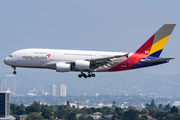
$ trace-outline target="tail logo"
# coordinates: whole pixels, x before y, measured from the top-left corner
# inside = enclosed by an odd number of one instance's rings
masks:
[[[145,54],[149,54],[149,51],[145,51]]]

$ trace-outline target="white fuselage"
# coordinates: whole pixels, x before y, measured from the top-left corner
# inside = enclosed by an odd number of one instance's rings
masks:
[[[63,62],[61,63],[69,62],[73,62],[77,60],[93,59],[100,58],[104,58],[113,56],[118,55],[123,55],[127,53],[119,52],[109,52],[91,51],[72,50],[48,49],[22,49],[24,50],[19,50],[12,53],[12,54],[5,58],[4,62],[8,65],[14,67],[19,67],[38,68],[43,68],[56,69],[55,67],[53,68],[49,68],[48,65],[52,63],[58,63]],[[108,69],[106,68],[101,68],[101,71],[104,70]],[[117,61],[118,63],[121,61]]]

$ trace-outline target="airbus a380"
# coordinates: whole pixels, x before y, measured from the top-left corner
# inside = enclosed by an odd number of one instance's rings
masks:
[[[35,68],[43,68],[56,70],[58,72],[62,72],[77,71],[81,73],[78,76],[79,78],[84,77],[84,78],[91,77],[95,77],[94,71],[95,72],[111,72],[128,70],[147,67],[161,64],[169,62],[169,60],[174,59],[172,58],[161,58],[159,57],[174,28],[176,24],[165,24],[154,34],[135,52],[111,52],[89,51],[72,50],[50,49],[24,49],[16,51],[11,54],[4,59],[4,63],[7,65],[11,66],[14,68],[14,72],[12,73],[16,74],[16,67]],[[89,74],[85,74],[86,71]]]

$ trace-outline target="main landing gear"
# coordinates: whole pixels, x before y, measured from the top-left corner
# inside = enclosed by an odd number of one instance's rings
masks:
[[[85,73],[81,72],[82,73],[78,75],[79,78],[84,77],[85,78],[90,77],[88,78],[92,77],[95,77],[95,74],[90,73],[89,72],[87,76]]]
[[[13,74],[14,74],[18,73],[16,71],[16,67],[12,67],[14,68]]]

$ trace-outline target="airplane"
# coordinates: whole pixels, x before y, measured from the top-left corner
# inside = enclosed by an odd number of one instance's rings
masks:
[[[58,72],[65,72],[76,71],[81,73],[78,76],[79,78],[84,77],[84,78],[91,77],[95,77],[94,71],[95,72],[111,72],[129,70],[147,67],[161,64],[170,62],[168,61],[175,58],[163,58],[159,57],[167,42],[176,24],[165,24],[154,34],[135,52],[111,52],[91,51],[73,50],[51,49],[34,49],[32,48],[28,49],[24,49],[16,51],[9,55],[4,59],[4,63],[14,68],[14,70],[13,74],[16,74],[16,67],[33,68],[42,68],[55,70]],[[89,73],[87,74],[83,73],[85,72]]]

